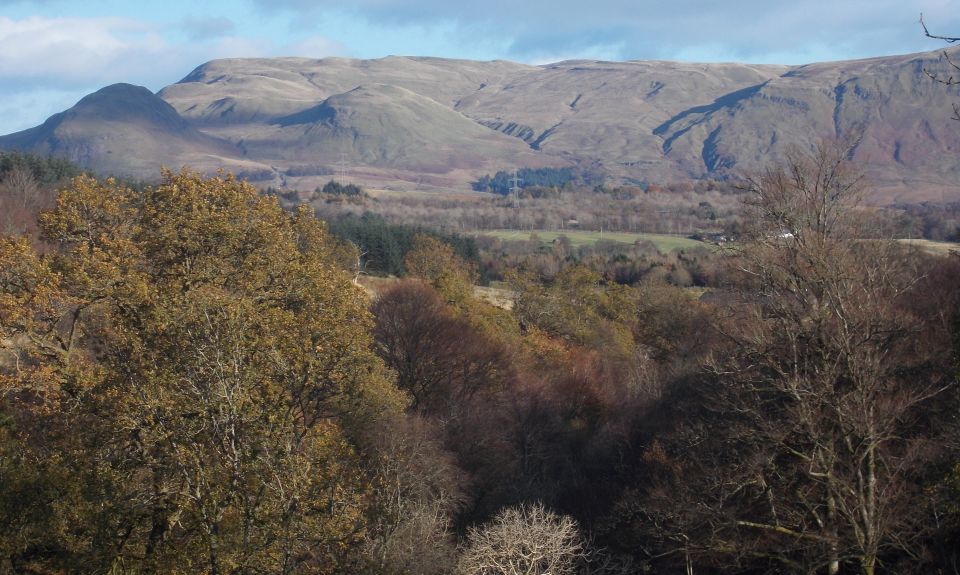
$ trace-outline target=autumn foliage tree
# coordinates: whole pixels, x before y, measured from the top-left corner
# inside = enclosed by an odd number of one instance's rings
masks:
[[[2,240],[0,257],[4,262],[0,316],[4,357],[0,390],[0,474],[10,479],[0,507],[4,565],[14,570],[247,573],[339,572],[357,560],[371,498],[371,475],[365,465],[361,429],[402,410],[404,400],[391,385],[371,347],[365,297],[337,266],[340,248],[308,211],[285,214],[273,199],[259,196],[251,186],[229,177],[166,172],[160,185],[139,194],[112,180],[75,179],[40,222],[46,240],[56,247],[49,256],[37,256],[24,241]],[[22,499],[32,489],[41,495]]]
[[[404,261],[407,272],[410,276],[417,277],[427,281],[450,302],[461,306],[465,305],[472,296],[472,291],[475,280],[475,271],[461,258],[455,252],[452,246],[436,238],[422,234],[414,235],[410,252],[406,256]]]
[[[379,351],[387,365],[397,372],[397,385],[411,395],[413,408],[435,413],[447,413],[479,392],[501,387],[509,376],[508,354],[501,344],[478,329],[444,302],[440,293],[428,285],[415,280],[408,280],[397,284],[384,292],[372,307],[376,320],[374,333]]]

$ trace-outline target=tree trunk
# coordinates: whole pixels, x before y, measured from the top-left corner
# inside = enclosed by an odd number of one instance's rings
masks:
[[[210,568],[209,575],[219,575],[219,547],[218,532],[219,530],[217,525],[213,525],[209,532],[209,556]]]
[[[157,572],[156,559],[156,552],[166,533],[168,525],[167,511],[163,499],[163,485],[160,473],[154,468],[152,486],[154,499],[151,517],[151,528],[146,545],[144,555],[144,573],[149,574]]]
[[[827,498],[827,515],[830,526],[829,530],[831,539],[829,546],[829,552],[830,554],[828,568],[828,575],[838,575],[840,570],[839,552],[838,547],[837,534],[836,501],[832,491],[830,491]],[[833,487],[831,483],[827,488],[832,490]]]

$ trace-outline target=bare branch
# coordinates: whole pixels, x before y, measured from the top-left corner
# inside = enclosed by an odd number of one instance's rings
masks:
[[[955,43],[960,42],[960,37],[953,37],[937,35],[930,33],[925,23],[922,13],[921,13],[919,22],[923,28],[926,37],[933,39],[943,40],[944,41],[951,44]]]

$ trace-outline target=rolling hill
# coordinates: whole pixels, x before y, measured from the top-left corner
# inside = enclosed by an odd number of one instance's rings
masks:
[[[0,148],[12,148],[65,157],[82,166],[94,168],[100,172],[137,177],[156,176],[159,166],[176,167],[187,164],[206,170],[214,170],[220,166],[236,169],[244,164],[233,159],[239,153],[235,145],[203,133],[193,127],[166,102],[145,88],[128,84],[114,84],[83,98],[69,110],[52,116],[40,126],[0,138]]]
[[[855,156],[863,163],[877,202],[960,199],[960,129],[948,120],[960,90],[934,83],[925,72],[946,69],[940,51],[853,61],[790,66],[632,61],[628,62],[571,61],[535,66],[502,61],[482,62],[428,58],[391,57],[373,60],[283,58],[214,60],[156,94],[127,84],[107,87],[33,129],[0,137],[0,146],[63,155],[96,170],[143,176],[155,175],[157,166],[189,165],[205,171],[222,166],[268,184],[309,187],[327,179],[341,161],[354,181],[402,189],[432,187],[462,189],[479,174],[525,166],[588,166],[616,180],[662,182],[704,177],[723,178],[755,171],[793,145],[808,146],[820,139],[857,131],[863,135]]]

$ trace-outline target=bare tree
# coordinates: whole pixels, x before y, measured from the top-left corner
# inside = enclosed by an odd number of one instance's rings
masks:
[[[927,351],[917,344],[924,322],[907,309],[920,277],[915,260],[893,242],[871,239],[857,206],[862,188],[859,173],[848,164],[850,145],[830,144],[809,153],[791,153],[785,165],[773,167],[752,182],[749,220],[753,226],[732,263],[742,276],[739,302],[726,308],[716,325],[730,346],[710,360],[704,412],[713,419],[708,427],[691,425],[690,442],[699,465],[715,470],[704,478],[704,502],[714,510],[713,545],[797,572],[837,573],[849,569],[872,575],[884,553],[908,556],[917,550],[916,536],[924,526],[916,502],[922,498],[914,478],[936,426],[925,424],[930,405],[953,381],[923,370]]]
[[[584,544],[580,536],[576,522],[570,517],[555,514],[538,503],[519,507],[506,508],[499,512],[490,523],[480,527],[473,527],[468,531],[467,544],[460,559],[458,569],[460,573],[472,575],[562,575],[574,573],[577,563],[584,555]]]
[[[30,226],[38,211],[47,198],[40,186],[29,169],[20,165],[16,165],[7,172],[0,181],[0,212],[2,216],[0,223],[0,232],[10,235],[22,233]]]
[[[365,535],[367,552],[377,573],[403,573],[411,575],[436,575],[447,573],[456,560],[456,543],[452,531],[452,516],[466,501],[460,487],[463,479],[450,454],[444,451],[428,422],[416,416],[393,421],[382,430],[374,430],[373,443],[381,455],[375,460],[377,477],[381,478],[377,488],[379,496]]]

